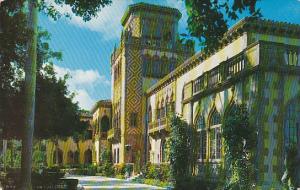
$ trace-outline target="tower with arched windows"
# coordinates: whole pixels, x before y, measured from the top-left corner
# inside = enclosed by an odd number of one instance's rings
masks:
[[[177,9],[161,6],[143,3],[138,3],[129,6],[121,21],[123,28],[119,47],[114,50],[111,56],[112,86],[112,121],[114,121],[112,127],[114,131],[112,141],[112,150],[118,158],[114,158],[117,162],[126,163],[137,163],[141,164],[143,161],[145,138],[146,138],[145,121],[147,109],[145,94],[146,90],[176,68],[189,56],[193,54],[193,48],[178,41],[178,22],[181,17],[181,13]],[[118,131],[120,135],[114,134]]]

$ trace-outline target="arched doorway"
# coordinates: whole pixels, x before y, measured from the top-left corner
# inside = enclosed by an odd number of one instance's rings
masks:
[[[89,149],[85,151],[84,156],[84,163],[87,164],[91,164],[92,162],[92,151]]]
[[[100,127],[101,139],[106,139],[107,137],[107,133],[110,127],[110,122],[108,116],[106,116],[106,115],[102,117],[100,124],[101,124]]]
[[[63,161],[63,153],[61,149],[56,149],[53,154],[53,163],[57,165],[62,165]]]
[[[74,162],[74,153],[70,150],[69,152],[68,150],[67,157],[67,163],[69,164],[73,164]]]
[[[74,156],[74,164],[79,164],[79,152],[77,151],[75,151]]]
[[[101,120],[101,126],[100,131],[103,132],[107,132],[108,131],[110,127],[109,124],[109,120],[108,116],[103,116]]]
[[[160,149],[160,159],[161,163],[163,163],[167,161],[167,155],[166,144],[166,140],[164,139],[162,139]]]

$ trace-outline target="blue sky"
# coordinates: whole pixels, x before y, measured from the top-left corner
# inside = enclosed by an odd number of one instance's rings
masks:
[[[72,15],[72,19],[64,18],[54,21],[41,13],[39,20],[39,26],[47,30],[51,35],[51,40],[50,44],[52,49],[63,52],[63,60],[55,62],[55,69],[59,76],[69,73],[72,77],[68,82],[69,89],[77,94],[74,100],[79,102],[80,107],[86,109],[90,109],[98,99],[111,99],[110,66],[110,55],[115,45],[119,43],[121,28],[120,20],[128,5],[139,2],[145,2],[168,6],[176,8],[182,12],[183,16],[179,23],[179,32],[182,33],[186,32],[186,22],[187,16],[183,0],[113,0],[113,5],[104,8],[97,17],[86,23],[81,20],[81,18]],[[257,4],[261,9],[264,18],[300,24],[300,0],[262,0]],[[69,6],[56,7],[62,13],[71,13]],[[50,5],[55,0],[47,0]]]

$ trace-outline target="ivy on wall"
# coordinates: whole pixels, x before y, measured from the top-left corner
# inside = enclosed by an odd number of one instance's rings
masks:
[[[231,108],[225,115],[222,126],[223,131],[222,134],[224,139],[225,157],[225,166],[229,173],[226,184],[226,189],[253,189],[255,185],[254,164],[254,160],[253,156],[256,145],[256,128],[249,125],[249,116],[247,108],[244,104],[234,104]]]
[[[295,189],[300,182],[297,181],[297,172],[298,174],[297,168],[299,168],[299,164],[300,164],[297,158],[298,151],[297,148],[297,144],[294,143],[290,145],[287,150],[286,164],[286,170],[285,175],[282,180],[282,181],[286,186],[287,189]]]
[[[170,158],[171,172],[172,176],[175,181],[175,189],[181,189],[184,185],[186,180],[188,180],[192,176],[193,168],[195,167],[197,154],[198,153],[197,146],[197,133],[195,129],[184,121],[178,116],[173,116],[171,121],[170,146]]]

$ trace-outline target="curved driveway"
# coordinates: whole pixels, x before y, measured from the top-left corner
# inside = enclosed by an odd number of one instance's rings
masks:
[[[78,189],[99,190],[97,189],[115,189],[134,190],[153,190],[164,189],[164,188],[147,185],[143,184],[133,183],[129,181],[121,179],[103,177],[99,176],[70,176],[66,178],[69,178],[78,179],[79,181]]]

